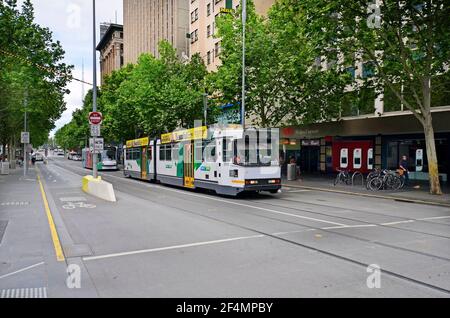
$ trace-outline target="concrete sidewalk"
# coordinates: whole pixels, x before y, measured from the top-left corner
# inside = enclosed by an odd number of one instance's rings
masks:
[[[338,193],[387,199],[416,203],[433,205],[446,206],[450,207],[450,190],[447,185],[442,185],[444,194],[441,196],[431,195],[429,192],[429,188],[428,184],[419,182],[412,181],[410,182],[411,186],[406,189],[395,191],[386,190],[374,192],[366,189],[365,184],[363,185],[359,177],[354,186],[340,184],[336,186],[333,185],[334,178],[329,176],[328,177],[320,176],[305,176],[300,179],[295,181],[291,181],[283,180],[283,186],[312,190]],[[414,188],[415,186],[419,186],[419,188]]]

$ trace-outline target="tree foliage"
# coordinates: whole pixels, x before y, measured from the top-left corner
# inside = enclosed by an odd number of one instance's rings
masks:
[[[411,111],[424,128],[431,188],[431,193],[440,194],[439,176],[431,110],[433,100],[441,99],[448,87],[448,76],[450,35],[450,8],[446,0],[408,0],[404,1],[388,0],[380,1],[378,7],[365,1],[346,0],[340,1],[310,0],[301,1],[281,0],[285,5],[297,10],[305,28],[305,33],[313,45],[321,50],[321,54],[329,59],[333,59],[333,55],[337,50],[343,65],[356,65],[362,62],[372,64],[373,74],[369,77],[356,79],[353,88],[357,91],[365,87],[371,87],[379,94],[391,91],[399,103]]]
[[[40,145],[47,141],[49,132],[54,128],[56,122],[65,109],[64,96],[68,92],[65,87],[71,74],[72,67],[62,62],[65,53],[60,43],[52,39],[52,32],[48,29],[40,26],[34,22],[34,13],[33,6],[30,0],[24,1],[20,9],[17,5],[17,1],[11,0],[7,1],[0,1],[0,144],[13,146],[18,144],[20,140],[20,133],[24,128],[23,122],[25,107],[28,115],[28,130],[31,134],[31,144]]]
[[[156,136],[163,133],[174,130],[179,127],[192,127],[195,120],[203,118],[203,97],[206,68],[202,60],[198,55],[194,55],[189,63],[182,63],[178,58],[175,50],[167,41],[161,41],[160,46],[160,58],[156,58],[149,54],[142,54],[136,65],[128,65],[107,77],[99,92],[98,105],[98,110],[102,112],[104,117],[102,128],[102,134],[107,142],[120,142],[144,136]],[[76,145],[82,136],[88,136],[90,132],[87,120],[89,112],[92,108],[92,98],[86,98],[83,109],[74,113],[73,120],[57,133],[57,140],[71,146]]]
[[[276,3],[269,14],[269,19],[259,16],[256,12],[252,1],[248,1],[247,14],[246,49],[246,109],[248,117],[253,119],[253,123],[259,126],[271,126],[303,124],[334,118],[339,114],[339,106],[345,87],[349,80],[348,76],[341,76],[342,70],[336,68],[324,70],[316,66],[318,52],[305,36],[303,26],[297,16],[297,12],[287,3]],[[211,91],[219,95],[218,103],[240,102],[242,98],[241,86],[242,78],[242,26],[241,11],[239,10],[234,14],[222,15],[217,21],[218,35],[221,40],[221,52],[220,56],[222,63],[217,72],[210,75],[209,80],[209,86]]]

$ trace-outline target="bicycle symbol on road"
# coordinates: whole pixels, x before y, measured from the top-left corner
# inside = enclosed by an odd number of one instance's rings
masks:
[[[62,207],[67,210],[72,210],[77,208],[81,208],[90,209],[96,208],[96,206],[92,204],[87,204],[83,202],[69,202],[62,206]]]
[[[60,201],[64,203],[63,208],[64,209],[69,210],[73,210],[78,208],[81,209],[92,209],[96,208],[96,205],[86,203],[87,200],[84,198],[77,198],[73,197],[75,198],[60,198]]]

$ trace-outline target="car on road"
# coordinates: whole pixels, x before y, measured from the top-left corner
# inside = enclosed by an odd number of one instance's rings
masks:
[[[78,154],[75,152],[70,152],[68,156],[68,160],[75,160],[72,158]]]
[[[82,157],[80,155],[76,154],[77,155],[73,155],[71,160],[76,161],[82,161]]]
[[[36,162],[38,161],[43,162],[44,160],[44,155],[42,153],[38,152],[37,152],[33,154],[32,157],[33,158],[34,158]]]

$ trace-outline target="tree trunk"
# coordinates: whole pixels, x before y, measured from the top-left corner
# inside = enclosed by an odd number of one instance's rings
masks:
[[[438,166],[438,162],[436,150],[434,131],[431,114],[426,114],[425,118],[424,127],[426,145],[426,149],[428,162],[429,175],[430,187],[430,193],[434,195],[442,195],[442,192],[440,184]]]

